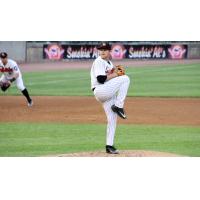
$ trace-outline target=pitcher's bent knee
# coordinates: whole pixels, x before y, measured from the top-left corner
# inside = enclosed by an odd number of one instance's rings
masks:
[[[125,76],[125,80],[130,83],[130,79],[129,76],[125,75],[123,76]]]
[[[122,80],[121,81],[130,83],[130,78],[126,75],[124,75],[122,76],[117,77]]]

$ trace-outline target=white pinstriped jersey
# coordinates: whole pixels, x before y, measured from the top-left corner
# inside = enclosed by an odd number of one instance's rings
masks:
[[[91,89],[97,86],[97,85],[101,85],[102,84],[97,81],[97,76],[102,75],[107,75],[108,72],[114,68],[114,67],[111,61],[107,61],[103,59],[99,56],[93,63],[90,74],[91,76]]]
[[[3,64],[1,60],[0,61],[0,70],[4,75],[7,79],[12,79],[14,75],[14,74],[19,73],[20,76],[21,74],[21,73],[18,66],[16,62],[10,59],[8,59],[8,61],[6,65]]]
[[[99,83],[97,79],[98,76],[103,75],[107,75],[111,73],[113,71],[111,71],[114,67],[111,61],[107,61],[103,59],[99,56],[93,63],[90,74],[91,76],[91,89],[95,88],[95,90],[93,90],[94,95],[97,101],[101,102],[103,106],[107,119],[107,128],[106,145],[108,145],[113,146],[116,127],[117,125],[117,114],[110,108],[114,105],[120,108],[124,108],[124,103],[128,90],[130,82],[130,78],[126,75],[116,77],[104,82],[104,84]]]

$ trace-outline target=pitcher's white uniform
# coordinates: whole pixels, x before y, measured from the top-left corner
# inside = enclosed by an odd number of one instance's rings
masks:
[[[125,99],[127,94],[130,82],[129,76],[125,75],[116,77],[104,82],[104,84],[99,83],[97,79],[97,76],[102,75],[107,75],[108,72],[114,68],[114,67],[111,61],[107,61],[103,59],[99,56],[94,62],[92,66],[90,74],[91,76],[91,88],[94,92],[95,97],[98,101],[102,103],[104,109],[107,117],[107,131],[106,144],[112,146],[113,146],[115,133],[117,122],[117,115],[116,113],[112,111],[111,106],[115,104],[118,108],[123,108]]]
[[[22,91],[26,88],[25,87],[22,79],[22,75],[18,66],[16,62],[10,59],[8,59],[8,61],[6,65],[4,66],[1,60],[0,61],[0,68],[3,73],[0,79],[0,81],[5,82],[10,80],[15,76],[13,75],[17,73],[19,74],[18,78],[16,78],[15,82],[18,89]]]

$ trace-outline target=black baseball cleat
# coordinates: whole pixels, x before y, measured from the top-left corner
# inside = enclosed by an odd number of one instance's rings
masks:
[[[122,117],[120,118],[126,119],[127,117],[126,116],[123,108],[120,108],[114,105],[111,106],[112,111],[117,113],[119,117]]]
[[[114,146],[106,145],[106,153],[113,154],[119,154],[119,152]]]

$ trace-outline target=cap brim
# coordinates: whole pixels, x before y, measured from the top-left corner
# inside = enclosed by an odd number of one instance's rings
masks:
[[[111,48],[109,47],[100,47],[96,49],[100,50],[111,50]]]

